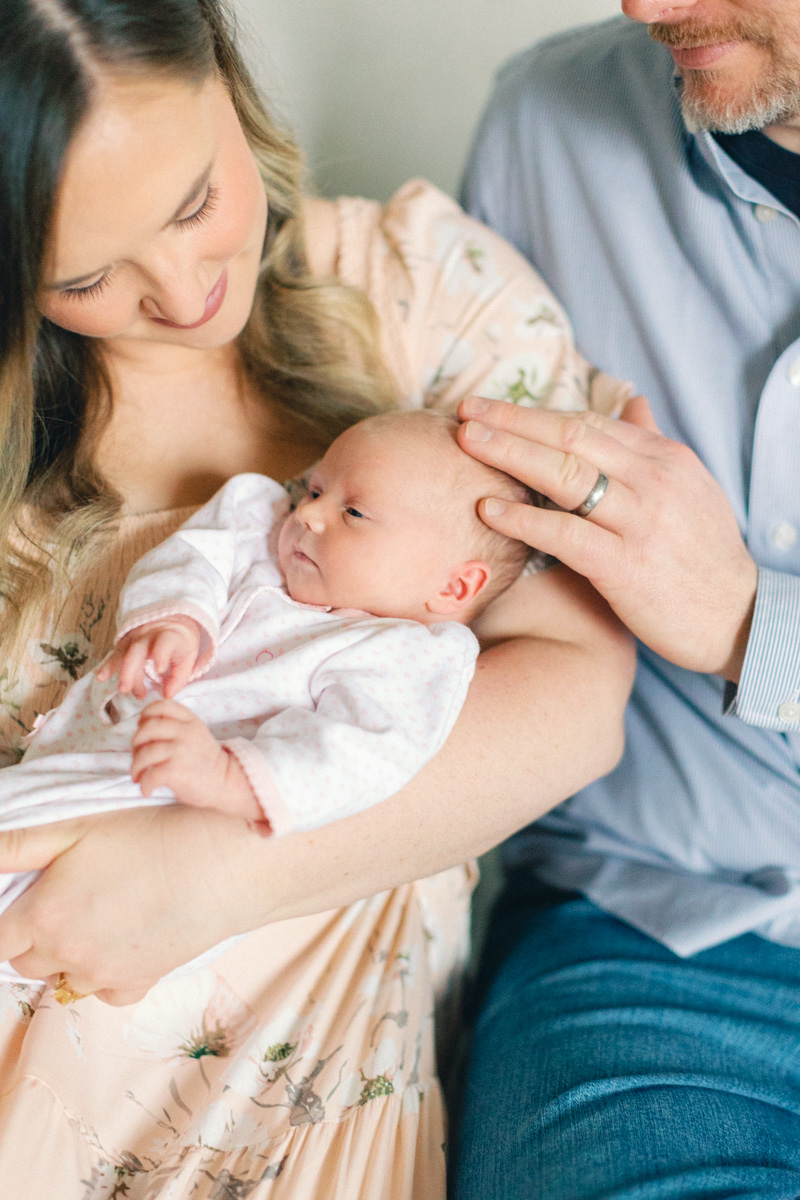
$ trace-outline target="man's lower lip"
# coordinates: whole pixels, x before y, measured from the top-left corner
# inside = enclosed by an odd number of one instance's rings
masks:
[[[204,313],[200,320],[192,324],[184,325],[160,318],[152,318],[158,323],[168,327],[182,329],[195,329],[209,322],[218,312],[224,300],[227,287],[227,268],[225,268],[207,298]]]
[[[690,48],[669,47],[670,51],[677,66],[689,70],[704,69],[713,65],[738,44],[734,40],[706,46]]]

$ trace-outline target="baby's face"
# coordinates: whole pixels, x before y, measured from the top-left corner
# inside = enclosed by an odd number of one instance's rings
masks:
[[[312,475],[308,494],[281,529],[277,553],[290,596],[303,603],[364,610],[377,615],[428,621],[435,619],[426,604],[446,583],[453,564],[461,560],[464,538],[459,522],[453,520],[452,505],[446,503],[446,477],[453,467],[441,462],[442,450],[420,438],[372,431],[359,424],[338,437]]]

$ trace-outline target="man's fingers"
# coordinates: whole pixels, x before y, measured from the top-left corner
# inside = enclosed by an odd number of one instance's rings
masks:
[[[591,580],[604,577],[619,555],[621,540],[616,534],[586,519],[567,513],[491,498],[480,501],[478,511],[484,522],[499,532],[522,541],[536,549],[556,557],[565,565]]]
[[[607,439],[616,444],[616,453],[623,448],[637,455],[651,453],[658,440],[649,429],[592,411],[564,412],[534,407],[528,408],[501,401],[488,401],[475,398],[468,398],[459,405],[458,413],[463,421],[473,420],[493,430],[501,430],[531,441],[544,443],[567,451],[578,452],[581,442],[599,445]],[[617,462],[609,458],[606,465],[615,467],[613,473],[622,478],[626,458],[620,457]],[[606,455],[614,455],[615,446],[606,446]]]
[[[654,434],[663,435],[655,421],[648,400],[643,396],[634,396],[626,404],[622,412],[622,420],[628,424]]]
[[[472,456],[515,477],[568,511],[578,507],[584,501],[595,484],[600,471],[615,482],[616,487],[628,491],[628,480],[634,481],[641,476],[643,464],[649,461],[625,448],[616,440],[586,426],[577,418],[559,428],[561,444],[557,446],[530,440],[502,430],[493,430],[472,420],[459,428],[458,437],[461,447]],[[618,518],[623,519],[630,506],[621,503]]]

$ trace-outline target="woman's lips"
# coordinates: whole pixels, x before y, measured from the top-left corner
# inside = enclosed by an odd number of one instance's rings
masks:
[[[691,48],[669,47],[670,51],[677,66],[683,69],[692,70],[704,69],[713,65],[731,50],[738,45],[737,41],[732,40],[714,44]]]
[[[196,323],[184,325],[161,318],[153,318],[157,323],[173,328],[190,330],[200,327],[212,319],[218,312],[224,300],[228,282],[227,268],[224,268],[218,280],[207,297],[203,315]]]

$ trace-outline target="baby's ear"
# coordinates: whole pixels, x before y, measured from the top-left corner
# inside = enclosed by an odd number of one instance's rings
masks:
[[[491,568],[484,562],[473,560],[456,565],[450,572],[445,587],[425,603],[429,612],[445,615],[456,615],[471,607],[480,594],[484,591],[491,579]]]

